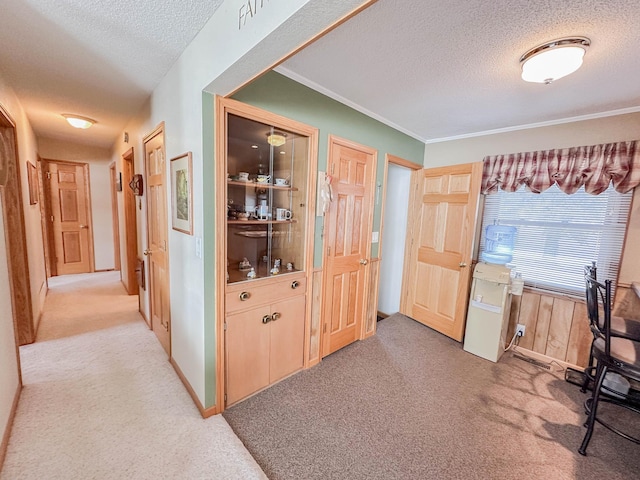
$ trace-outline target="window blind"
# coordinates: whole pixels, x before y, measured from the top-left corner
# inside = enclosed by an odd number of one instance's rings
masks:
[[[583,188],[571,195],[566,195],[555,185],[540,194],[531,193],[523,187],[514,193],[499,191],[495,194],[486,196],[482,224],[480,251],[484,251],[486,227],[493,224],[516,226],[517,230],[512,265],[522,275],[525,285],[558,293],[583,296],[585,289],[583,267],[597,261],[599,281],[609,279],[616,283],[632,197],[632,192],[621,194],[615,191],[612,186],[599,195],[588,195]]]

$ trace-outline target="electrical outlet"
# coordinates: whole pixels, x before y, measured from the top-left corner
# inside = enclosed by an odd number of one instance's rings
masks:
[[[525,335],[525,332],[526,328],[524,324],[517,324],[516,329],[516,336],[521,337]]]

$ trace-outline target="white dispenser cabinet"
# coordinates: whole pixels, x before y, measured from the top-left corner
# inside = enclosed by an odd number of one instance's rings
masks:
[[[507,331],[511,305],[510,278],[510,269],[502,265],[478,263],[474,271],[467,318],[464,345],[464,350],[491,361],[497,362],[504,352]]]

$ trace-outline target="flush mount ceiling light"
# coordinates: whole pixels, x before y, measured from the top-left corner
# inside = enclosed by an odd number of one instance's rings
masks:
[[[70,125],[76,128],[82,129],[86,129],[90,127],[97,122],[90,118],[72,114],[62,114],[62,115]]]
[[[285,144],[286,140],[286,134],[282,132],[280,132],[274,131],[273,133],[269,134],[267,134],[267,142],[271,145],[277,147],[281,146],[281,145]]]
[[[585,37],[570,37],[552,41],[536,47],[526,52],[520,59],[522,66],[522,79],[529,82],[549,84],[554,81],[570,74],[579,69],[582,64],[584,55],[588,46],[590,45],[590,40]]]

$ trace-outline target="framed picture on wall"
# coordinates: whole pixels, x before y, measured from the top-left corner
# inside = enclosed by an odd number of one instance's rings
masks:
[[[29,161],[27,161],[28,184],[29,190],[29,201],[30,205],[34,205],[38,203],[38,180],[37,169],[35,165]]]
[[[193,211],[192,188],[192,153],[188,152],[170,160],[171,170],[171,194],[172,216],[172,229],[191,235],[193,234]]]

